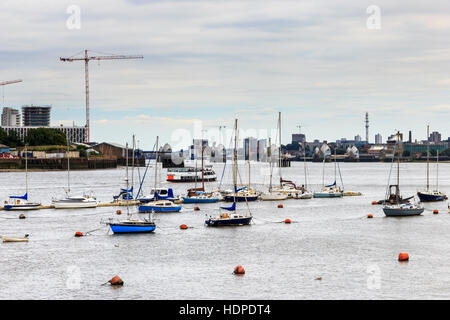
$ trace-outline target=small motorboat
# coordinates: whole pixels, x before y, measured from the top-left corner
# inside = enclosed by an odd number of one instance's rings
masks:
[[[28,242],[28,238],[30,236],[27,234],[26,233],[24,237],[14,237],[2,236],[2,242]]]
[[[186,203],[215,203],[219,201],[219,197],[215,196],[212,193],[200,192],[198,190],[196,195],[183,197],[183,202]]]
[[[304,191],[303,193],[294,193],[293,196],[294,199],[309,199],[313,198],[313,193],[308,191]]]

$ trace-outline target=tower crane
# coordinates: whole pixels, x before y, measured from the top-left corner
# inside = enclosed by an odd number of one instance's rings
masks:
[[[60,57],[60,61],[66,62],[81,61],[85,61],[85,81],[86,103],[86,133],[85,142],[88,143],[90,142],[90,134],[89,111],[89,81],[88,64],[90,60],[107,60],[130,59],[143,59],[143,55],[114,55],[92,56],[88,56],[88,50],[84,50],[84,57],[79,57],[77,58],[72,56],[67,58]]]

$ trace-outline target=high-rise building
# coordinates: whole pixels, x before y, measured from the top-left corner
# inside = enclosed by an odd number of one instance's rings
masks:
[[[441,142],[441,135],[440,133],[435,131],[430,134],[429,141],[432,142],[436,143],[436,144]]]
[[[20,114],[18,110],[16,109],[11,108],[7,107],[4,107],[2,112],[1,119],[1,126],[7,126],[16,127],[20,126],[21,123],[20,118]]]
[[[36,106],[30,105],[32,106],[22,106],[22,122],[23,126],[30,127],[50,127],[50,114],[51,106]]]
[[[257,160],[258,145],[258,141],[257,139],[252,137],[249,137],[244,139],[244,152],[245,160]]]
[[[266,161],[267,157],[266,148],[267,150],[267,140],[265,139],[261,139],[257,141],[257,161]]]
[[[375,144],[382,144],[382,138],[381,133],[380,135],[379,133],[375,135]]]

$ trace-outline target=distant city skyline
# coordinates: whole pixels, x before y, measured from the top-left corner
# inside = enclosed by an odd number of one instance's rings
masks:
[[[376,132],[387,138],[398,130],[407,135],[411,129],[414,139],[425,140],[427,123],[445,139],[449,136],[447,121],[450,115],[449,93],[450,79],[450,15],[447,1],[437,0],[433,4],[383,0],[376,3],[382,12],[380,29],[367,28],[368,4],[357,1],[260,1],[174,1],[127,0],[110,2],[79,0],[76,5],[80,8],[80,28],[68,28],[68,2],[49,1],[42,10],[42,3],[29,2],[25,7],[21,1],[0,3],[0,23],[6,31],[1,34],[0,68],[2,80],[23,79],[23,82],[5,86],[2,106],[21,110],[22,105],[52,105],[52,125],[85,125],[84,67],[82,63],[62,63],[58,57],[68,57],[87,49],[99,54],[143,54],[143,60],[102,61],[90,63],[91,140],[98,142],[106,141],[124,144],[135,133],[143,149],[151,149],[158,134],[162,141],[175,145],[171,135],[179,128],[193,132],[194,121],[203,121],[203,128],[233,127],[233,118],[238,117],[240,129],[247,130],[276,129],[277,112],[282,111],[282,143],[287,145],[300,126],[307,139],[335,141],[343,137],[350,139],[358,135],[365,141],[365,112],[370,114],[369,142],[373,143]]]

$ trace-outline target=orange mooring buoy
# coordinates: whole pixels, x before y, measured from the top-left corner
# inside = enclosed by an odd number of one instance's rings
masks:
[[[237,265],[239,266],[236,266],[233,273],[238,275],[242,275],[245,274],[245,270],[241,265]]]
[[[119,286],[124,284],[123,280],[117,275],[112,278],[112,279],[108,281],[111,285],[115,285]]]
[[[279,204],[278,207],[279,208],[283,208],[283,204]]]
[[[377,201],[373,201],[372,204],[372,205],[376,205],[377,203]]]
[[[180,229],[184,229],[182,230],[187,229],[188,229],[188,226],[185,224],[181,224],[180,227]]]
[[[118,215],[119,215],[123,212],[121,210],[117,210],[116,213]]]
[[[75,237],[82,237],[83,235],[83,233],[78,231],[76,232],[75,233]]]
[[[290,224],[291,222],[291,220],[287,218],[288,219],[286,219],[283,221],[287,224]]]
[[[194,211],[198,211],[201,209],[197,206],[195,206],[194,209]]]
[[[398,257],[398,261],[409,261],[409,257],[408,253],[400,253]]]
[[[433,212],[433,214],[438,214],[439,212],[436,208]]]
[[[372,214],[368,214],[367,218],[373,218],[373,215]]]

